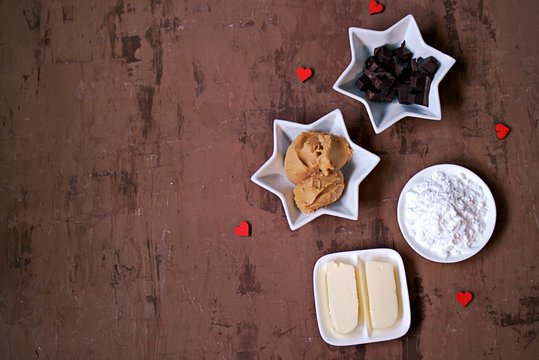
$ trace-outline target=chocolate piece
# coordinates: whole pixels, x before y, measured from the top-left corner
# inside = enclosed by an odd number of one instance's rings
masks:
[[[376,89],[370,89],[368,90],[366,95],[368,100],[376,102],[382,102],[384,98],[384,94],[381,92],[376,92]]]
[[[426,86],[427,76],[419,72],[413,73],[410,79],[410,86],[411,86],[413,90],[420,91],[424,91]]]
[[[401,59],[397,56],[393,56],[394,64],[394,73],[396,77],[400,77],[402,78],[409,77],[411,73],[411,65],[409,61],[403,60]]]
[[[436,70],[437,64],[438,66],[438,62],[434,57],[430,56],[428,58],[424,59],[420,57],[417,62],[418,63],[419,71],[432,78]]]
[[[366,74],[362,74],[357,80],[355,84],[361,91],[367,91],[370,86],[371,86],[371,82],[370,80]]]
[[[428,92],[410,92],[408,96],[408,101],[411,103],[427,106],[428,102]]]
[[[377,73],[387,72],[390,69],[387,69],[383,66],[385,65],[381,65],[377,67],[376,70],[373,70]]]
[[[388,64],[392,59],[392,52],[385,46],[381,46],[374,49],[374,56],[378,58],[378,60],[384,64]]]
[[[367,64],[367,68],[371,68],[374,64],[380,65],[381,64],[377,57],[373,56],[369,56],[367,59],[366,66]]]
[[[367,59],[367,63],[366,64],[368,69],[374,72],[375,72],[379,69],[383,69],[382,68],[380,61],[376,58],[377,57],[371,56]]]
[[[431,83],[431,79],[430,77],[426,77],[426,80],[424,92],[424,97],[422,105],[427,106],[428,106],[429,102],[430,87]]]
[[[375,73],[375,76],[371,78],[371,80],[373,87],[380,91],[383,85],[383,81],[382,77],[380,73]]]
[[[418,63],[418,59],[412,59],[411,62],[411,67],[413,72],[419,71]]]
[[[416,104],[428,106],[428,100],[431,81],[436,69],[438,62],[435,58],[431,56],[427,58],[413,58],[413,54],[405,47],[405,42],[403,42],[400,47],[390,50],[386,46],[382,46],[375,48],[374,55],[368,57],[366,63],[366,68],[364,72],[356,81],[356,87],[365,92],[368,100],[379,102],[391,102],[396,95],[400,104]]]
[[[422,105],[425,106],[429,106],[429,90],[431,89],[428,89],[424,91],[418,91],[412,90],[408,95],[408,102],[414,104]]]
[[[396,94],[397,90],[397,88],[393,86],[393,87],[390,88],[386,94],[383,99],[384,102],[392,102],[393,98]]]
[[[368,70],[365,72],[371,81],[372,85],[376,90],[385,94],[393,84],[395,78],[392,74],[388,72],[373,73]]]
[[[371,69],[366,69],[364,72],[364,73],[371,81],[371,82],[376,78],[377,74],[377,73],[370,70]]]
[[[405,48],[405,42],[403,42],[400,47],[395,49],[392,51],[393,55],[399,58],[400,60],[409,61],[412,59],[412,54],[409,50]]]
[[[408,100],[410,103],[419,104],[422,102],[423,98],[423,93],[410,92],[408,96]]]
[[[432,81],[430,77],[427,76],[425,79],[425,83],[424,86],[423,91],[428,92],[430,91],[430,86]]]
[[[398,100],[400,104],[410,104],[409,97],[411,90],[410,86],[405,84],[402,84],[398,86],[397,90],[398,96]]]
[[[395,78],[392,74],[388,72],[383,72],[385,73],[380,73],[377,77],[378,80],[379,78],[381,82],[380,86],[376,87],[385,94],[390,88],[393,85]]]
[[[429,89],[424,91],[423,94],[423,100],[421,105],[428,107],[429,102],[429,98],[430,88]]]
[[[388,72],[392,74],[392,75],[395,74],[395,65],[396,65],[394,60],[393,57],[392,57],[390,61],[387,64],[383,64],[383,66],[386,70]]]

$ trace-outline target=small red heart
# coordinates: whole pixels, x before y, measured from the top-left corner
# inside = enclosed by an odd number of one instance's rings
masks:
[[[380,4],[375,0],[371,0],[369,4],[370,15],[372,15],[380,13],[384,10],[384,6],[381,4]]]
[[[504,139],[510,131],[511,129],[505,125],[501,123],[499,123],[495,125],[495,128],[498,139]]]
[[[239,226],[234,229],[234,231],[236,235],[241,237],[245,237],[249,236],[250,228],[249,223],[245,221],[242,221]]]
[[[313,74],[313,72],[311,68],[304,68],[301,66],[300,66],[296,69],[296,73],[299,79],[303,82],[310,78]]]
[[[466,307],[472,299],[473,297],[472,293],[468,291],[464,292],[460,291],[456,293],[456,297],[462,307]]]

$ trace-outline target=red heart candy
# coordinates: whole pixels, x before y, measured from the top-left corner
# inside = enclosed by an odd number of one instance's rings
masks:
[[[504,139],[507,135],[511,129],[505,125],[501,123],[499,123],[495,125],[495,128],[498,139]]]
[[[384,6],[381,4],[380,4],[375,0],[371,0],[369,4],[370,15],[380,13],[384,10]]]
[[[456,293],[456,297],[462,307],[466,307],[472,299],[473,297],[472,293],[468,291],[464,292],[460,291]]]
[[[245,237],[249,236],[250,229],[249,224],[248,222],[244,221],[242,221],[239,226],[234,229],[234,231],[236,235],[241,237]]]
[[[308,68],[304,68],[300,66],[296,69],[296,73],[299,79],[303,82],[310,78],[313,74],[313,73],[312,69]]]

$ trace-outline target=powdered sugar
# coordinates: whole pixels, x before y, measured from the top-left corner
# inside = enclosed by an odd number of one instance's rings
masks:
[[[441,171],[437,171],[416,185],[405,194],[405,223],[408,233],[420,244],[436,254],[445,258],[463,253],[473,248],[475,244],[481,241],[485,226],[485,216],[487,211],[486,198],[481,188],[463,174],[453,175]]]

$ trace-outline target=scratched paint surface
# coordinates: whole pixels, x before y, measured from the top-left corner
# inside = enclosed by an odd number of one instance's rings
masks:
[[[533,359],[539,352],[539,271],[537,267],[539,222],[537,206],[539,94],[537,2],[521,1],[517,12],[511,2],[437,0],[409,2],[385,1],[386,11],[369,17],[367,1],[209,1],[80,1],[0,0],[0,359],[225,359],[456,358]],[[289,232],[279,200],[248,180],[272,152],[272,119],[279,118],[308,123],[335,108],[341,108],[354,141],[381,156],[381,163],[361,185],[359,221],[323,217],[295,232]],[[408,13],[414,13],[428,43],[457,58],[457,63],[441,84],[443,119],[440,123],[408,118],[380,135],[374,135],[362,105],[331,90],[332,84],[349,62],[347,28],[351,25],[383,30]],[[326,345],[318,334],[312,292],[312,268],[318,257],[330,252],[386,246],[398,250],[405,260],[412,307],[412,328],[404,338],[384,343],[339,348]],[[442,162],[458,163],[475,171],[491,186],[498,205],[498,223],[491,242],[479,255],[461,264],[437,265],[420,258],[403,241],[395,217],[396,200],[405,181],[422,168]],[[232,229],[245,219],[253,226],[252,238],[235,238]],[[476,297],[465,310],[453,298],[458,290],[471,290]],[[315,77],[301,84],[293,71],[300,65],[315,68]],[[500,120],[513,128],[504,142],[496,138],[493,126]]]

